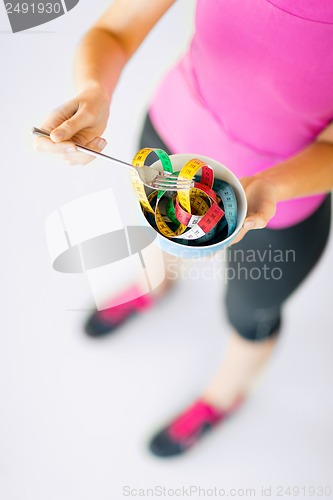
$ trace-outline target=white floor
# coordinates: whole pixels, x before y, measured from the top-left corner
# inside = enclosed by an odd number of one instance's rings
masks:
[[[246,488],[254,488],[257,498],[262,497],[261,488],[272,486],[271,498],[279,498],[279,487],[298,486],[300,498],[319,498],[320,489],[314,495],[311,486],[332,486],[333,437],[332,350],[333,242],[332,238],[321,262],[302,288],[291,299],[286,310],[284,330],[278,347],[261,383],[242,411],[185,457],[167,462],[153,458],[146,451],[146,440],[159,425],[198,395],[214,371],[222,355],[228,334],[226,319],[220,309],[222,289],[218,281],[185,279],[157,308],[133,322],[112,338],[95,341],[84,337],[82,323],[92,302],[85,275],[65,275],[53,271],[49,260],[44,231],[45,217],[64,203],[108,187],[114,188],[122,207],[135,206],[126,173],[120,173],[116,184],[108,166],[99,161],[88,167],[67,167],[57,160],[33,153],[29,128],[40,123],[45,113],[72,96],[74,90],[70,84],[71,63],[75,45],[91,21],[92,2],[82,0],[67,16],[30,32],[14,35],[10,34],[3,7],[0,5],[1,109],[0,135],[2,148],[1,207],[2,242],[0,251],[2,262],[0,361],[0,500],[101,500],[120,499],[129,491],[122,488],[154,488],[157,484],[170,490],[164,494],[170,498],[178,486],[224,489],[232,496],[231,488],[242,489],[233,496],[254,497]],[[109,141],[108,152],[129,161],[136,149],[136,139],[151,92],[165,70],[185,48],[192,29],[192,0],[179,0],[148,38],[125,72],[113,102],[109,126],[105,135]],[[192,304],[211,305],[210,310],[196,318],[178,313],[179,302],[185,298]],[[109,2],[101,0],[96,7],[99,13]],[[144,72],[140,68],[144,57],[150,63]],[[203,492],[192,492],[192,498],[202,498]]]

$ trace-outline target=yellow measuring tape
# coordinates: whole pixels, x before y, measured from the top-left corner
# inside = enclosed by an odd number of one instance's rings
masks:
[[[164,172],[173,173],[180,179],[195,180],[194,187],[188,190],[182,190],[175,192],[153,191],[148,195],[145,187],[136,173],[132,174],[132,182],[134,190],[148,221],[164,236],[168,238],[177,239],[179,243],[187,244],[191,241],[199,240],[195,243],[207,242],[217,236],[217,231],[229,236],[236,226],[237,220],[237,206],[235,194],[228,183],[218,180],[214,180],[214,172],[212,168],[200,159],[194,158],[187,162],[179,172],[173,172],[172,164],[167,153],[161,149],[151,148],[143,148],[137,152],[132,161],[133,166],[143,167],[148,156],[154,152],[160,160]],[[196,181],[196,175],[201,171],[200,181]],[[227,218],[224,205],[227,201],[228,207]]]

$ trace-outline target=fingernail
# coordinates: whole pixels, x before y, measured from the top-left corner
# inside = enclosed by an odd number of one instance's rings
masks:
[[[98,142],[97,147],[101,149],[105,147],[106,143],[106,140],[102,139],[101,138]]]
[[[244,223],[243,227],[246,231],[251,229],[255,226],[255,222],[252,220],[248,220]]]
[[[65,136],[64,132],[60,131],[58,131],[51,134],[52,135],[52,139],[56,141],[61,141]]]

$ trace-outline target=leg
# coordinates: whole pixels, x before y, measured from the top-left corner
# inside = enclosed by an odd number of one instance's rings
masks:
[[[229,283],[226,298],[227,312],[234,329],[230,337],[223,361],[215,377],[204,392],[204,399],[219,408],[230,408],[240,396],[247,395],[268,360],[275,345],[281,321],[281,311],[283,303],[307,276],[318,260],[327,242],[330,224],[330,196],[324,203],[310,218],[295,226],[281,230],[265,229],[249,233],[242,242],[229,250],[229,269],[233,278]],[[256,259],[252,258],[255,250]]]
[[[177,270],[179,263],[175,258],[164,253],[165,279],[161,285],[153,290],[148,294],[144,294],[142,287],[138,281],[138,277],[133,277],[133,285],[126,290],[114,297],[106,304],[104,309],[100,311],[95,311],[87,320],[84,327],[87,334],[94,337],[98,337],[115,331],[129,319],[154,305],[156,301],[166,293],[174,281],[178,274]],[[139,148],[148,147],[164,149],[169,154],[171,154],[167,147],[163,142],[155,130],[150,120],[147,114],[139,142]],[[157,158],[151,158],[153,154],[148,157],[149,162],[154,162]]]
[[[243,397],[249,393],[261,372],[264,366],[267,362],[276,343],[276,337],[275,335],[259,342],[253,342],[242,337],[236,330],[232,330],[223,361],[217,373],[206,389],[203,395],[203,399],[213,406],[222,409],[231,408],[236,404],[240,397]]]
[[[322,206],[304,222],[290,228],[279,230],[264,229],[250,232],[241,242],[228,250],[228,263],[225,276],[229,278],[226,297],[226,303],[229,320],[234,330],[230,336],[224,359],[215,377],[197,401],[157,434],[150,442],[150,448],[153,453],[160,456],[170,456],[182,453],[196,443],[203,434],[220,422],[236,408],[238,404],[250,391],[268,360],[274,348],[281,323],[281,312],[283,304],[310,272],[318,260],[327,242],[330,227],[331,201],[329,195]]]

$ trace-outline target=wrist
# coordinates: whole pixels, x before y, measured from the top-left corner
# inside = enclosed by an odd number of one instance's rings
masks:
[[[277,201],[284,201],[307,196],[310,196],[331,190],[333,185],[333,144],[319,141],[311,144],[295,155],[266,170],[257,173],[255,176],[275,185],[277,196]]]
[[[110,104],[111,100],[111,92],[100,82],[96,80],[85,80],[84,82],[76,84],[76,87],[78,94],[92,93],[100,98]]]
[[[275,192],[277,202],[285,200],[289,198],[288,191],[288,185],[284,184],[282,176],[278,174],[280,173],[276,167],[273,167],[254,174],[253,178],[263,181],[271,185]]]

